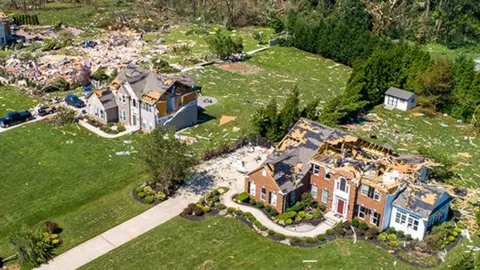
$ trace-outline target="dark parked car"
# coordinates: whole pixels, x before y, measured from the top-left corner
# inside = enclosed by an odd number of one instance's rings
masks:
[[[2,118],[0,118],[0,127],[5,128],[18,123],[23,122],[30,119],[32,116],[32,114],[28,111],[22,111],[20,112],[11,112],[4,117]]]
[[[66,104],[73,106],[77,108],[80,108],[85,106],[85,103],[76,96],[77,95],[69,94],[71,95],[67,95],[65,99]]]

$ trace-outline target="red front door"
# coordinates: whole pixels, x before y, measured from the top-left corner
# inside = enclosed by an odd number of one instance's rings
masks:
[[[345,201],[341,200],[340,198],[337,203],[337,213],[343,215]]]

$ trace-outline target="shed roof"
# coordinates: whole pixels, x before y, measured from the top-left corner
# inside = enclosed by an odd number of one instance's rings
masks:
[[[412,185],[406,188],[393,202],[393,204],[399,207],[419,215],[423,218],[428,218],[432,213],[437,203],[445,192],[449,197],[448,202],[452,199],[445,191],[443,188],[430,186],[423,184],[418,186]]]
[[[108,110],[112,108],[116,108],[117,106],[116,99],[112,92],[107,91],[103,91],[105,92],[102,92],[101,96],[99,96],[97,95],[100,101],[103,105],[105,110]]]
[[[407,100],[411,98],[411,97],[415,95],[414,93],[401,89],[393,87],[391,87],[386,91],[385,95],[391,96],[399,98],[403,100]]]

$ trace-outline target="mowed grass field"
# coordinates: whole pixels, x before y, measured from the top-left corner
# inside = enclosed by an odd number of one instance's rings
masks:
[[[469,123],[458,123],[457,120],[449,116],[444,116],[440,114],[435,117],[415,116],[415,110],[406,112],[396,110],[390,111],[385,109],[380,105],[370,112],[375,114],[368,118],[375,121],[372,122],[365,122],[364,126],[354,132],[361,137],[368,138],[371,134],[375,134],[378,138],[376,142],[380,144],[387,143],[400,153],[416,153],[422,147],[431,148],[436,152],[448,155],[456,164],[453,170],[461,176],[455,180],[454,184],[458,186],[480,188],[480,172],[478,169],[480,165],[480,144],[479,129],[469,128]]]
[[[201,152],[217,146],[221,143],[230,143],[242,135],[253,132],[251,121],[252,116],[256,109],[267,104],[272,99],[276,99],[280,109],[287,95],[295,85],[299,88],[301,102],[302,106],[314,98],[320,98],[320,108],[329,100],[333,98],[345,89],[345,85],[350,73],[350,68],[313,54],[307,53],[294,48],[278,47],[273,47],[266,51],[256,54],[250,59],[242,63],[228,64],[209,66],[202,70],[189,72],[198,78],[196,85],[201,86],[201,95],[216,98],[218,103],[206,107],[204,115],[200,115],[200,121],[206,120],[202,124],[182,130],[181,134],[196,138],[198,142],[191,145]],[[236,119],[223,125],[219,125],[222,116],[229,116],[236,117]]]
[[[82,128],[76,127],[62,128],[41,123],[32,123],[0,134],[0,217],[0,257],[12,256],[12,250],[8,242],[9,235],[24,225],[31,228],[40,227],[46,219],[56,222],[64,229],[61,235],[63,242],[60,252],[73,247],[146,210],[148,207],[133,201],[131,193],[133,188],[142,181],[142,172],[134,155],[117,157],[116,152],[123,151],[133,151],[136,136],[130,136],[117,139],[104,139]],[[124,144],[122,140],[134,140],[132,145]]]
[[[343,239],[332,241],[323,245],[319,248],[308,248],[290,247],[258,235],[243,223],[232,218],[214,216],[200,222],[191,222],[179,217],[175,218],[82,267],[81,269],[143,269],[147,268],[162,269],[419,269],[407,264],[396,258],[385,250],[360,240],[354,245],[352,240]],[[454,260],[467,248],[461,243],[446,255],[446,262],[438,268],[444,268]],[[313,260],[316,262],[304,262],[304,260]]]
[[[15,111],[29,110],[30,109],[39,103],[39,101],[30,97],[27,93],[20,93],[17,89],[12,87],[0,86],[0,117],[3,117],[10,112]]]

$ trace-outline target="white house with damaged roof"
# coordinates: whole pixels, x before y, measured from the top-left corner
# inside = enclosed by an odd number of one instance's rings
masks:
[[[115,95],[111,91],[108,90],[104,91],[95,91],[90,94],[87,98],[87,112],[96,119],[103,123],[112,122],[118,122],[119,118],[118,117],[118,108]]]
[[[413,93],[402,89],[391,87],[385,92],[385,98],[384,102],[385,108],[391,110],[396,109],[406,111],[413,108],[417,106],[416,95]]]
[[[171,75],[157,74],[146,70],[141,67],[133,65],[128,65],[125,69],[121,71],[111,85],[113,88],[117,89],[116,97],[117,98],[119,121],[125,125],[140,129],[149,132],[159,126],[169,127],[173,127],[178,130],[196,124],[198,115],[197,102],[197,90],[194,86],[195,81],[193,77],[182,75]]]
[[[446,221],[448,215],[450,203],[453,199],[443,188],[430,186],[424,183],[416,185],[409,185],[392,203],[392,211],[390,219],[390,227],[400,230],[416,239],[422,240],[427,232],[434,226]]]

